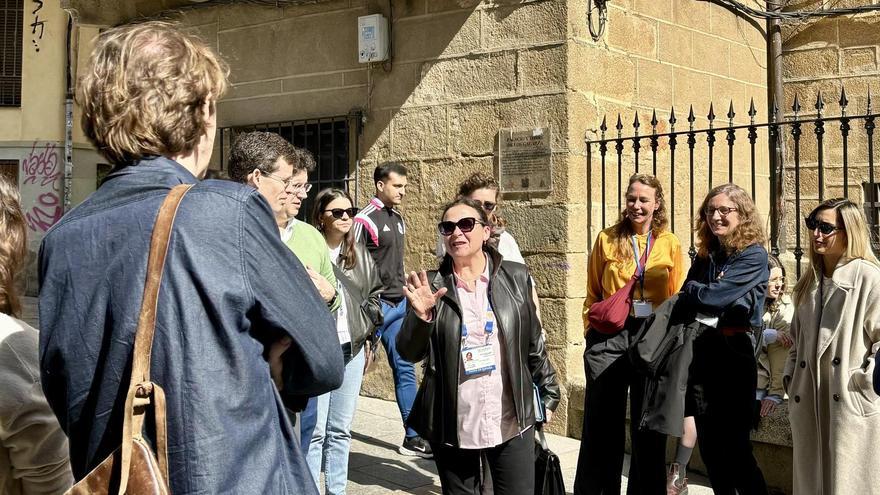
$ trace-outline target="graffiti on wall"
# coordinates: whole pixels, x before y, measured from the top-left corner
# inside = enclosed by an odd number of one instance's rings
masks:
[[[44,233],[62,217],[63,208],[59,192],[61,174],[58,147],[53,143],[45,143],[44,145],[34,142],[31,150],[24,158],[21,164],[23,177],[22,186],[30,185],[29,189],[33,191],[34,201],[26,208],[25,215],[30,230],[36,233]]]
[[[42,40],[45,28],[46,21],[40,18],[40,11],[42,10],[44,2],[41,0],[31,0],[33,9],[32,14],[34,17],[34,21],[29,25],[32,29],[32,36],[33,34],[32,42],[35,48],[36,52],[40,51],[39,42]]]

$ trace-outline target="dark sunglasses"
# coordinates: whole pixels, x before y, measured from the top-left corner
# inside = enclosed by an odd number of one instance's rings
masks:
[[[835,225],[831,224],[827,222],[821,222],[815,219],[816,218],[806,217],[805,222],[806,226],[809,231],[815,231],[817,228],[821,234],[825,235],[829,235],[838,230],[841,229]]]
[[[473,230],[477,224],[483,225],[483,223],[475,218],[469,217],[460,219],[458,222],[444,221],[438,223],[438,230],[441,235],[446,236],[452,235],[457,227],[463,233],[467,233],[473,231]]]
[[[487,201],[485,202],[479,200],[475,200],[473,201],[486,211],[489,212],[493,211],[497,207],[497,203]]]
[[[347,209],[337,208],[326,210],[323,212],[330,212],[333,218],[338,219],[342,219],[344,214],[347,214],[349,218],[354,218],[360,209],[353,207]]]

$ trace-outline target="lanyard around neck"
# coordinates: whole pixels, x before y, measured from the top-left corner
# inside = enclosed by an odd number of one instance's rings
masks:
[[[632,235],[631,240],[636,266],[635,275],[639,281],[642,299],[644,299],[644,281],[646,268],[652,245],[652,233],[649,232],[646,243],[644,266],[641,261],[641,257],[638,245],[637,235]]]
[[[486,344],[494,331],[494,317],[490,319],[489,315],[491,308],[490,302],[487,295],[485,309],[483,314],[485,319],[484,330],[486,334]],[[465,344],[465,341],[468,335],[468,331],[464,321],[462,321],[461,328],[461,336],[462,348]]]

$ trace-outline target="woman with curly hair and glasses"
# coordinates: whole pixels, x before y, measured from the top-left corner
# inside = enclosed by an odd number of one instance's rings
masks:
[[[810,266],[795,286],[793,296],[796,311],[790,330],[796,343],[790,352],[784,378],[790,398],[789,411],[793,442],[794,495],[820,493],[824,495],[867,493],[876,493],[880,484],[880,456],[877,446],[880,441],[880,398],[874,389],[875,354],[880,346],[880,265],[871,250],[870,235],[866,220],[859,206],[846,198],[826,200],[815,208],[805,220],[812,241],[809,246]]]
[[[19,194],[14,185],[0,175],[0,388],[2,395],[0,402],[0,493],[11,495],[31,493],[61,493],[72,485],[73,479],[68,459],[67,437],[61,429],[42,392],[39,377],[38,350],[38,332],[20,319],[21,305],[15,282],[16,276],[23,267],[26,255],[26,222],[20,207]]]
[[[695,416],[700,451],[716,494],[767,494],[767,488],[763,475],[754,457],[750,440],[757,373],[757,368],[754,336],[762,329],[763,308],[768,284],[768,255],[763,245],[766,240],[761,221],[751,197],[736,184],[725,184],[711,189],[700,207],[696,225],[698,253],[685,281],[681,301],[696,312],[696,319],[705,325],[705,329],[694,341],[685,414]]]

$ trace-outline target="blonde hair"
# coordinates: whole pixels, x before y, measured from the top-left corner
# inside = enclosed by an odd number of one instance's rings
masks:
[[[862,210],[853,202],[845,198],[833,198],[820,203],[806,218],[815,218],[819,212],[830,209],[838,211],[838,228],[841,221],[847,237],[847,245],[842,260],[862,259],[880,267],[880,263],[872,251],[869,228]],[[810,241],[808,252],[810,267],[800,278],[793,289],[793,301],[798,305],[804,296],[817,286],[820,276],[818,271],[823,269],[822,255],[815,251],[814,244]]]
[[[631,186],[637,182],[652,188],[655,193],[655,199],[658,203],[659,207],[653,214],[651,225],[651,229],[654,239],[663,232],[668,224],[668,218],[663,190],[660,182],[655,176],[648,174],[633,174],[629,179],[627,190],[627,194]],[[625,208],[621,213],[618,221],[612,230],[611,242],[615,243],[616,249],[616,255],[618,259],[624,259],[631,256],[630,237],[636,233],[627,217],[627,211]]]
[[[78,84],[76,99],[82,110],[82,126],[87,137],[106,158],[115,164],[132,162],[147,156],[171,156],[188,153],[195,149],[207,128],[206,102],[210,105],[209,113],[215,111],[214,103],[226,91],[228,67],[203,41],[167,22],[151,21],[138,24],[125,25],[107,30],[99,36],[85,72]]]
[[[714,188],[709,192],[700,206],[695,229],[697,236],[698,257],[708,257],[712,250],[722,248],[730,252],[740,251],[753,244],[763,245],[766,241],[766,236],[759,215],[751,198],[748,193],[736,184],[728,183]],[[711,199],[721,194],[726,194],[735,205],[739,220],[739,224],[725,239],[723,243],[711,232],[705,211]]]
[[[20,316],[21,307],[18,292],[15,284],[16,278],[24,263],[27,250],[26,244],[27,240],[26,235],[27,231],[25,218],[20,206],[20,196],[16,186],[6,178],[0,176],[0,312],[15,316]]]

